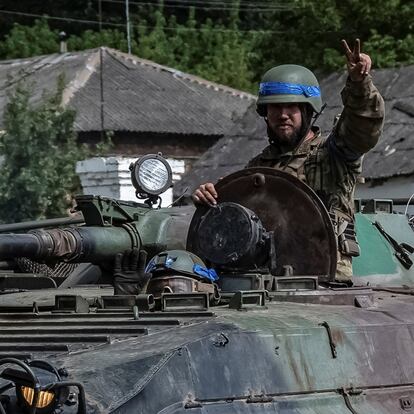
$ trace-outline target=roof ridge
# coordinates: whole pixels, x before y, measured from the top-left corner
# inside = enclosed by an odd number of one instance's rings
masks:
[[[78,55],[90,53],[95,53],[101,49],[104,49],[104,47],[99,47],[95,48],[87,49],[76,51],[70,51],[62,53],[58,52],[47,54],[33,56],[29,57],[19,58],[12,59],[0,60],[0,66],[3,65],[15,63],[19,63],[32,62],[37,60],[41,60],[45,58],[49,58],[61,56],[63,57],[65,56]]]
[[[138,64],[151,67],[157,70],[169,72],[175,77],[198,83],[200,85],[204,86],[208,89],[213,88],[217,91],[221,91],[241,98],[257,100],[256,96],[247,92],[243,91],[202,78],[198,76],[183,72],[177,69],[156,63],[156,62],[125,53],[115,49],[107,47],[102,47],[105,51],[115,58],[119,60],[119,57],[132,62],[134,64]]]
[[[93,51],[87,59],[84,66],[81,70],[76,72],[74,77],[65,87],[62,94],[62,105],[67,105],[73,97],[77,91],[83,87],[95,71],[101,60],[101,48],[97,48],[93,49],[87,49],[91,52]]]
[[[63,61],[67,56],[86,56],[85,65],[81,70],[76,72],[74,77],[65,87],[62,94],[62,105],[67,105],[73,97],[76,92],[83,87],[93,73],[95,72],[100,60],[100,51],[104,49],[103,47],[97,47],[99,48],[88,49],[80,51],[76,51],[61,53],[55,53],[35,56],[27,58],[23,58],[0,61],[0,65],[17,64],[24,65],[29,63],[30,71],[24,71],[25,77],[30,76],[38,70],[46,66],[55,64],[57,58],[61,57]],[[7,82],[6,87],[11,86]]]

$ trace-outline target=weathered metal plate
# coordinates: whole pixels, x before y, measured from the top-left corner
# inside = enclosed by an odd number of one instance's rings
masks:
[[[414,233],[410,227],[406,216],[402,214],[388,214],[384,213],[370,214],[357,213],[355,216],[358,240],[361,248],[361,255],[353,259],[353,265],[354,281],[359,284],[364,284],[368,283],[372,286],[398,287],[405,286],[414,287],[414,266],[407,270],[397,259],[395,255],[395,251],[392,246],[384,237],[372,223],[379,222],[388,234],[392,237],[399,243],[406,243],[414,247]],[[414,253],[407,252],[408,257],[414,260]]]
[[[240,204],[255,212],[262,222],[267,231],[274,231],[275,236],[277,260],[277,273],[282,276],[284,272],[283,266],[292,265],[294,275],[318,275],[333,280],[336,272],[337,251],[334,231],[327,211],[322,202],[312,189],[291,175],[271,168],[260,168],[246,169],[227,176],[217,183],[218,203],[232,201]],[[190,225],[187,244],[187,249],[198,254],[195,241],[195,237],[201,218],[208,207],[202,206],[196,210]]]

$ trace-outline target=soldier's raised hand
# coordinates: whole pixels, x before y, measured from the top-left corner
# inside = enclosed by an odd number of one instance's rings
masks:
[[[217,199],[218,195],[213,183],[207,183],[199,186],[195,191],[192,196],[193,202],[196,204],[204,204],[213,207],[217,205]]]
[[[356,38],[354,46],[352,51],[345,40],[342,40],[342,44],[344,48],[347,62],[348,73],[352,81],[362,81],[370,71],[372,63],[369,55],[361,53],[360,40]]]

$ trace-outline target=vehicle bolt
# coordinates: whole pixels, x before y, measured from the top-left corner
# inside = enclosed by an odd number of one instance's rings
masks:
[[[69,374],[68,373],[66,369],[66,368],[63,367],[58,369],[58,374],[62,377],[68,377]]]
[[[70,392],[66,401],[65,400],[65,405],[71,406],[77,404],[77,400],[76,395],[74,392]]]

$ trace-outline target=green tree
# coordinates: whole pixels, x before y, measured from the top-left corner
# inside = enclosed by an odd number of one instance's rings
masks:
[[[105,29],[100,32],[89,30],[84,31],[80,36],[73,35],[68,38],[67,42],[68,50],[73,51],[89,49],[95,48],[103,46],[109,47],[120,50],[126,52],[128,48],[125,34],[119,30]],[[131,41],[134,48],[136,44],[135,41]]]
[[[61,106],[61,86],[53,96],[46,97],[41,104],[35,107],[29,103],[30,91],[19,85],[10,98],[4,114],[4,123],[5,131],[0,139],[0,153],[3,159],[0,168],[0,221],[5,222],[12,222],[33,219],[40,219],[67,215],[66,211],[70,204],[72,194],[80,189],[79,181],[75,173],[75,163],[87,156],[89,150],[77,144],[73,124],[75,115],[74,111]]]
[[[176,62],[175,53],[176,45],[169,42],[169,37],[166,32],[166,28],[167,22],[161,11],[156,11],[154,15],[155,19],[154,25],[152,29],[148,29],[148,21],[141,22],[144,24],[139,24],[137,28],[137,35],[138,41],[136,45],[132,48],[132,52],[138,56],[147,59],[153,60],[158,63],[164,65],[175,66]]]
[[[141,22],[137,27],[136,44],[132,49],[133,53],[141,57],[203,77],[209,80],[246,90],[252,90],[252,72],[249,66],[253,43],[253,36],[249,34],[244,34],[238,30],[238,18],[236,12],[227,26],[212,22],[211,18],[202,23],[197,23],[193,9],[191,9],[186,24],[178,24],[174,16],[167,21],[160,10],[154,13],[155,21],[152,27],[150,21]]]
[[[227,30],[223,27],[216,28],[209,19],[201,28],[199,39],[199,50],[209,51],[198,62],[194,62],[194,72],[200,76],[227,85],[243,90],[251,90],[255,88],[252,82],[253,73],[250,68],[250,58],[252,51],[252,38],[248,38],[238,31],[236,22]]]
[[[414,35],[414,2],[410,0],[320,0],[290,0],[286,2],[271,0],[260,3],[264,11],[254,10],[238,0],[230,0],[201,7],[199,2],[189,0],[186,7],[171,8],[172,4],[164,5],[161,0],[149,6],[131,3],[132,50],[135,55],[240,89],[255,90],[256,83],[266,69],[281,63],[298,63],[320,72],[329,72],[343,68],[345,64],[340,41],[343,37],[350,42],[357,37],[361,38],[363,49],[371,55],[374,67],[391,67],[414,63]],[[125,16],[124,3],[103,3],[103,22],[121,25],[115,30],[105,29],[98,31],[96,25],[90,26],[61,21],[49,20],[49,26],[62,28],[66,24],[70,25],[71,34],[68,40],[69,51],[106,46],[126,51]],[[16,25],[0,44],[0,58],[26,57],[58,51],[58,30],[50,28],[44,19],[36,21],[32,27]],[[97,4],[78,0],[70,3],[64,0],[48,1],[36,5],[35,10],[37,14],[46,11],[64,16],[96,21],[98,17]],[[28,3],[24,0],[15,5],[23,11]]]
[[[10,33],[6,36],[4,41],[0,43],[0,58],[7,59],[22,58],[45,54],[56,53],[59,49],[59,37],[58,32],[50,29],[46,19],[36,20],[33,26],[23,26],[16,23]]]
[[[339,2],[335,0],[322,0],[317,2],[313,0],[292,0],[290,9],[276,11],[263,17],[261,25],[265,32],[255,47],[261,48],[255,67],[259,68],[254,75],[254,79],[260,79],[260,74],[265,69],[279,63],[297,63],[306,65],[312,69],[327,72],[344,68],[345,62],[340,41],[343,37],[351,43],[357,37],[361,39],[363,50],[371,55],[374,67],[393,67],[413,63],[414,59],[412,54],[413,40],[412,32],[414,25],[414,3],[410,0],[384,0],[380,2],[376,0],[346,0]]]
[[[52,30],[45,19],[40,20],[36,20],[34,26],[24,26],[16,24],[10,33],[6,36],[4,41],[0,42],[0,58],[6,59],[23,58],[59,52],[59,34],[57,30]],[[115,48],[123,51],[127,51],[127,42],[125,34],[118,30],[106,29],[101,31],[86,30],[80,35],[71,35],[67,40],[68,50],[75,51],[89,49],[104,46]],[[131,43],[135,46],[135,42]]]

